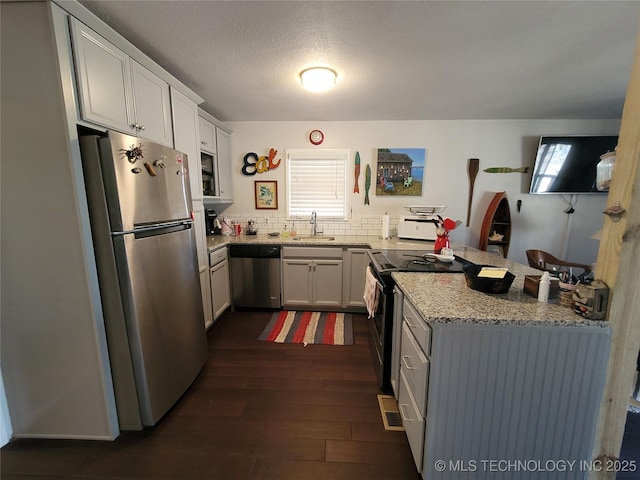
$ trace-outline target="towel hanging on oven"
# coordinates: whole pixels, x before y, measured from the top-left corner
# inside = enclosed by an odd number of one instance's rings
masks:
[[[370,266],[368,266],[366,273],[364,293],[363,297],[369,316],[368,318],[372,318],[374,315],[377,308],[378,299],[378,290],[377,286],[378,282]]]

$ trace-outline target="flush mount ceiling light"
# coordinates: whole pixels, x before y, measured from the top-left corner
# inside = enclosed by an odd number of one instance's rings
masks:
[[[334,70],[324,67],[313,67],[303,70],[300,74],[301,81],[304,88],[311,91],[320,92],[328,90],[335,85],[337,74]]]

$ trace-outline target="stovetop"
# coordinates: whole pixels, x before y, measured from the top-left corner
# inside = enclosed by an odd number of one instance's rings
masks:
[[[430,250],[373,250],[368,253],[375,269],[379,274],[389,274],[392,272],[419,272],[442,273],[462,273],[464,265],[469,263],[464,259],[454,254],[454,261],[450,262],[443,262],[431,259],[424,256],[434,252]]]

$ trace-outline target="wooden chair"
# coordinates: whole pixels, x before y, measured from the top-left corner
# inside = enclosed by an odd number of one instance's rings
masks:
[[[387,182],[384,177],[381,176],[380,179],[380,184],[384,189],[386,191],[393,190],[394,188],[394,184],[391,182]]]
[[[554,273],[558,273],[563,270],[567,271],[567,267],[575,268],[579,268],[583,270],[582,274],[586,274],[592,271],[590,265],[566,261],[558,259],[549,253],[541,250],[526,250],[526,255],[530,266],[537,269]]]

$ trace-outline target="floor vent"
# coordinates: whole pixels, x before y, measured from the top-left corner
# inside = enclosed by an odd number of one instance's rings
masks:
[[[385,395],[378,395],[377,397],[385,430],[394,431],[404,431],[401,418],[398,407],[397,402],[393,396]]]

